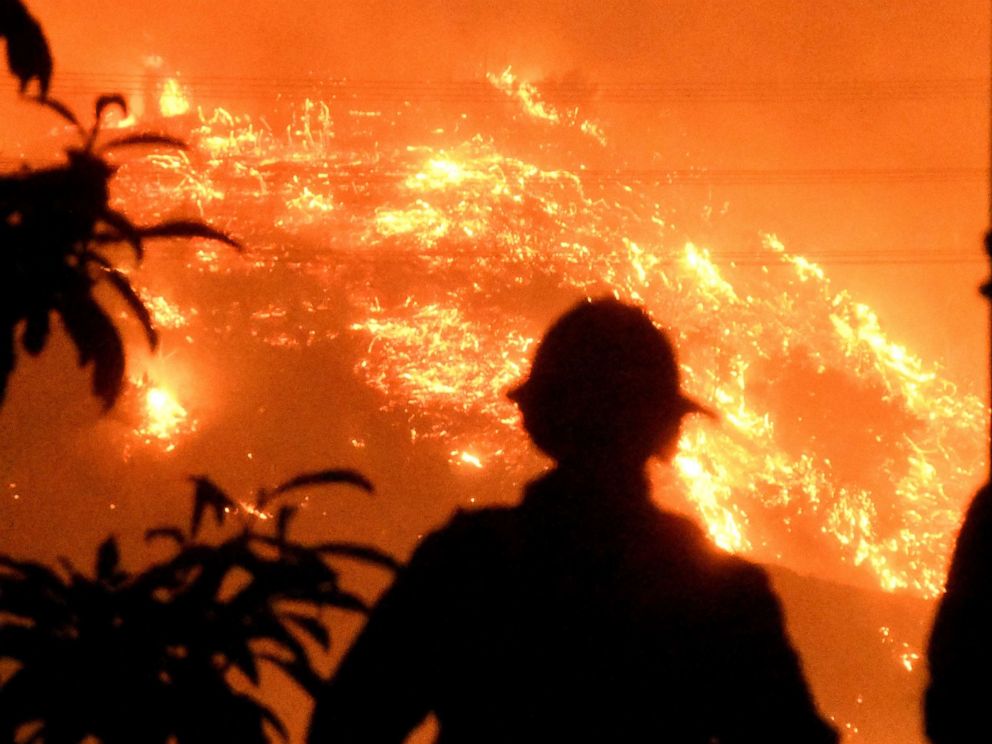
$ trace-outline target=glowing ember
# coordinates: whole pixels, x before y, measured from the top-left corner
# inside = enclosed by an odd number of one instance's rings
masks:
[[[251,270],[265,272],[291,265],[290,250],[308,249],[296,270],[318,280],[319,292],[296,307],[259,301],[247,314],[252,339],[291,349],[332,337],[315,310],[330,296],[341,297],[350,314],[346,327],[364,350],[355,367],[358,377],[382,395],[382,408],[406,415],[411,437],[441,441],[455,465],[516,470],[524,446],[515,409],[502,396],[525,373],[533,345],[551,314],[583,295],[611,294],[643,303],[660,324],[672,325],[687,389],[719,410],[721,422],[688,421],[673,469],[682,487],[658,497],[679,500],[698,515],[717,545],[758,559],[931,598],[939,592],[963,502],[983,471],[985,407],[978,397],[956,388],[939,365],[926,362],[887,336],[875,312],[832,284],[824,268],[791,252],[768,234],[743,266],[719,259],[719,250],[689,242],[675,229],[658,187],[632,185],[583,164],[607,145],[596,126],[541,100],[539,89],[505,72],[488,79],[514,105],[508,121],[485,119],[486,132],[537,126],[545,133],[532,152],[471,130],[478,123],[466,114],[439,123],[411,105],[395,112],[369,111],[358,101],[303,102],[284,129],[218,109],[202,115],[190,138],[200,147],[197,156],[150,155],[141,165],[158,176],[139,180],[140,195],[168,210],[194,210],[216,225],[233,224],[273,250],[255,257]],[[204,272],[223,272],[223,262],[214,253],[202,256]],[[569,147],[555,151],[552,132],[569,132]],[[899,663],[913,667],[912,650]]]
[[[183,87],[176,78],[169,78],[164,83],[162,87],[162,91],[159,97],[159,110],[162,116],[167,117],[174,117],[183,115],[189,112],[191,107],[187,94]]]
[[[473,467],[480,470],[485,467],[479,457],[469,452],[461,452],[455,451],[451,453],[452,458],[456,461]]]
[[[459,406],[464,414],[477,414],[508,424],[516,421],[515,407],[502,396],[510,385],[522,376],[533,340],[510,329],[468,322],[456,308],[433,305],[418,307],[410,303],[410,313],[405,318],[382,318],[374,313],[365,322],[353,324],[352,330],[368,333],[372,339],[368,350],[378,362],[374,366],[366,359],[359,364],[359,371],[372,385],[393,397],[399,384],[403,392],[390,406],[414,406],[427,410],[439,406]],[[450,413],[438,421],[431,430],[441,434]]]
[[[525,112],[537,119],[541,119],[554,124],[561,123],[561,116],[557,110],[543,101],[535,86],[529,83],[520,81],[512,74],[511,69],[507,68],[499,75],[489,74],[488,79],[495,87],[511,96],[518,98]]]
[[[153,385],[145,379],[134,383],[143,405],[143,420],[141,425],[135,429],[135,434],[146,444],[158,444],[166,453],[176,450],[178,440],[181,436],[196,432],[197,422],[190,418],[189,414],[170,391],[161,386]]]
[[[577,107],[564,112],[546,102],[535,85],[518,79],[508,66],[500,75],[492,74],[487,75],[487,79],[496,89],[517,100],[526,114],[533,119],[551,124],[565,124],[578,127],[580,132],[604,146],[607,144],[606,138],[599,126],[590,121],[579,119]]]
[[[160,328],[177,329],[188,325],[189,321],[185,314],[174,304],[161,295],[153,295],[145,291],[139,293],[145,305],[150,311],[155,327]],[[196,315],[195,308],[190,314]]]
[[[247,515],[261,521],[269,520],[272,516],[270,513],[259,509],[252,504],[246,501],[239,501],[238,503],[241,510]]]
[[[897,642],[892,636],[891,629],[887,626],[882,626],[879,630],[883,646],[892,647],[893,656],[897,664],[908,673],[911,673],[918,669],[919,663],[922,658],[921,653],[906,642]]]

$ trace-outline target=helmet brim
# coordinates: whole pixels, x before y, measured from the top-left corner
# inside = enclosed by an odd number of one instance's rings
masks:
[[[714,420],[719,420],[720,416],[715,410],[694,399],[679,393],[676,402],[676,409],[680,417],[695,414],[700,414]],[[509,400],[519,405],[533,392],[532,380],[528,379],[507,391],[506,396]]]

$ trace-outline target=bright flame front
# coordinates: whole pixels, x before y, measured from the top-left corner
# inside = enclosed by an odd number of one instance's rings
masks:
[[[133,430],[136,437],[147,445],[155,445],[167,453],[175,450],[181,438],[196,431],[197,423],[169,389],[145,380],[140,380],[135,383],[136,392],[139,398],[141,410],[141,423]]]
[[[251,338],[284,349],[312,348],[344,332],[365,350],[354,366],[357,376],[381,395],[381,408],[406,415],[411,438],[444,441],[453,462],[471,470],[520,467],[524,443],[516,412],[503,393],[525,374],[533,348],[551,315],[579,297],[608,294],[644,304],[659,324],[673,330],[687,391],[718,409],[722,423],[688,422],[674,465],[680,488],[659,498],[686,501],[720,547],[812,572],[930,598],[939,593],[963,501],[983,472],[986,408],[976,395],[957,389],[942,369],[889,338],[874,310],[833,285],[824,268],[792,252],[771,234],[752,249],[746,264],[717,259],[715,248],[686,241],[658,186],[625,184],[621,176],[585,166],[611,147],[598,125],[542,101],[538,90],[507,72],[489,77],[502,114],[427,115],[411,104],[395,112],[372,111],[347,96],[294,108],[284,129],[220,110],[204,114],[190,136],[199,147],[198,156],[155,154],[134,166],[136,209],[186,210],[254,237],[252,272],[288,271],[308,278],[311,293],[251,309]],[[149,390],[146,438],[173,436],[188,415],[172,397]],[[203,253],[194,266],[209,274],[231,271],[217,253]],[[322,320],[339,299],[350,315],[342,329],[329,329]],[[202,308],[189,334],[209,321]]]

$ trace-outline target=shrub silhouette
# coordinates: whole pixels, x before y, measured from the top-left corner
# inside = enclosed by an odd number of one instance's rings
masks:
[[[371,484],[350,470],[329,470],[300,475],[271,490],[259,490],[250,514],[208,478],[196,476],[189,530],[169,525],[147,531],[147,540],[168,540],[174,547],[174,555],[135,574],[122,567],[116,538],[110,537],[99,546],[92,576],[87,576],[63,559],[59,571],[42,564],[0,556],[0,673],[8,671],[0,686],[0,742],[26,741],[68,744],[93,736],[105,744],[164,743],[266,742],[271,731],[287,736],[282,720],[249,691],[258,687],[260,664],[273,664],[312,696],[320,683],[307,647],[329,648],[331,638],[318,613],[325,607],[365,613],[365,601],[341,587],[338,573],[327,559],[346,558],[393,570],[398,564],[382,551],[348,542],[305,544],[290,539],[288,532],[297,511],[293,505],[281,504],[269,520],[257,517],[285,493],[307,486],[345,483],[371,492]],[[244,513],[242,527],[217,543],[197,539],[205,517],[211,515],[220,527],[233,513]]]
[[[72,744],[94,737],[105,744],[266,742],[273,731],[286,738],[285,724],[256,695],[263,663],[279,669],[312,697],[321,681],[311,662],[310,649],[330,647],[331,637],[319,614],[326,608],[365,613],[365,601],[343,588],[331,559],[345,558],[392,570],[398,563],[378,549],[348,542],[301,543],[288,536],[298,508],[281,503],[272,515],[265,511],[290,491],[315,485],[348,484],[371,492],[371,484],[352,470],[327,470],[299,475],[272,489],[260,489],[251,508],[238,503],[207,477],[195,476],[189,529],[167,524],[147,531],[146,540],[170,542],[172,556],[134,573],[123,566],[116,537],[108,537],[97,549],[94,569],[88,576],[63,558],[57,567],[0,554],[0,742]],[[231,237],[196,220],[178,220],[140,227],[109,205],[109,184],[117,168],[105,155],[114,150],[139,146],[185,148],[183,141],[151,132],[101,138],[102,118],[110,106],[128,112],[121,94],[99,96],[93,125],[87,130],[67,106],[48,96],[53,64],[43,29],[19,0],[0,0],[0,37],[6,38],[8,67],[24,94],[31,80],[38,80],[39,97],[30,99],[56,113],[79,133],[80,145],[66,148],[63,165],[0,174],[0,246],[4,264],[0,276],[0,406],[20,347],[30,355],[41,354],[50,338],[52,314],[57,314],[77,351],[80,367],[92,364],[92,390],[108,410],[122,391],[125,351],[118,327],[94,295],[99,284],[109,283],[141,324],[152,349],[158,340],[150,312],[106,249],[126,243],[141,262],[146,238],[206,238],[241,248]],[[211,515],[219,528],[234,514],[241,514],[241,527],[212,542],[199,539],[204,519]]]
[[[65,165],[0,175],[0,243],[4,248],[5,269],[0,276],[0,401],[2,405],[8,378],[16,363],[16,340],[21,325],[20,343],[25,352],[35,356],[44,349],[50,334],[51,314],[57,313],[78,352],[79,366],[93,365],[93,392],[109,410],[121,392],[124,372],[124,350],[121,336],[110,316],[94,298],[94,289],[104,281],[116,290],[143,327],[152,348],[158,343],[150,314],[125,275],[101,249],[114,244],[129,243],[139,262],[143,256],[143,241],[148,238],[201,237],[240,247],[231,237],[200,222],[181,220],[140,227],[109,206],[109,182],[117,168],[104,157],[111,150],[136,146],[185,147],[184,142],[161,134],[137,133],[110,139],[97,146],[103,114],[112,105],[126,111],[126,101],[117,94],[97,98],[94,125],[87,131],[65,105],[51,98],[35,100],[59,115],[79,132],[83,146],[67,148]]]
[[[52,74],[53,64],[47,39],[39,23],[28,11],[20,0],[0,0],[0,38],[6,38],[8,70],[19,79],[19,93],[25,93],[31,80],[37,78],[40,98],[46,98]]]

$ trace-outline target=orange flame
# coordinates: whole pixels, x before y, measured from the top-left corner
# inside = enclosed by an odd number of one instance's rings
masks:
[[[176,450],[181,437],[194,433],[198,427],[198,422],[190,416],[188,412],[169,389],[164,386],[152,383],[146,378],[134,382],[142,407],[142,422],[134,431],[135,436],[146,445],[155,445],[168,454]]]
[[[365,280],[343,285],[356,315],[349,330],[367,344],[355,372],[382,396],[382,407],[407,413],[412,436],[442,440],[453,461],[473,468],[518,467],[508,443],[521,440],[516,412],[502,393],[523,375],[542,324],[527,316],[528,301],[608,293],[641,303],[660,321],[674,325],[687,390],[720,411],[721,424],[688,421],[674,465],[682,496],[721,548],[795,566],[829,563],[839,576],[931,598],[939,593],[963,500],[982,474],[985,408],[980,398],[958,389],[938,364],[928,363],[888,336],[874,310],[833,285],[825,270],[767,235],[746,266],[719,260],[711,248],[676,239],[656,191],[585,170],[573,155],[558,167],[544,151],[539,164],[481,134],[444,137],[427,124],[419,142],[388,140],[407,120],[361,109],[352,101],[333,106],[307,100],[284,132],[219,109],[202,116],[193,137],[207,158],[153,155],[147,161],[161,176],[144,194],[195,208],[222,223],[228,190],[252,206],[236,212],[246,231],[278,228],[291,237],[317,224],[339,252],[330,261],[316,254],[313,265],[342,264],[341,255],[388,263],[400,256],[411,263],[414,282],[390,302]],[[489,81],[541,127],[580,129],[595,149],[605,144],[596,127],[541,100],[538,88],[505,72]],[[310,343],[317,331],[296,314],[267,310],[252,323],[283,323],[281,333],[267,328],[256,337],[283,347]],[[847,405],[853,416],[866,416],[864,443],[838,448],[828,434],[838,405]]]
[[[168,118],[184,115],[190,111],[191,105],[186,91],[177,78],[168,78],[163,84],[158,103],[161,115]]]

